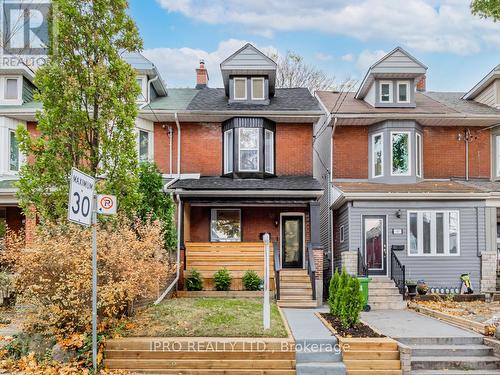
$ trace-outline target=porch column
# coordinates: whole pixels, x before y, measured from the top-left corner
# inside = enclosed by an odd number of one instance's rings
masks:
[[[309,204],[310,235],[310,241],[312,246],[314,259],[308,260],[314,262],[316,267],[315,281],[316,299],[319,307],[323,304],[323,275],[324,261],[323,263],[324,251],[321,244],[320,233],[320,202],[316,201],[311,201]]]
[[[481,273],[480,288],[481,292],[490,292],[496,290],[497,266],[497,242],[496,244],[497,237],[497,233],[496,229],[497,225],[497,207],[485,207],[486,249],[481,252]]]

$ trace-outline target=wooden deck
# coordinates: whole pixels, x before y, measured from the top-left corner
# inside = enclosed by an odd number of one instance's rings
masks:
[[[233,279],[231,287],[232,290],[243,290],[243,286],[241,280],[246,271],[251,270],[255,271],[263,278],[264,266],[264,247],[263,242],[186,242],[186,270],[184,276],[188,275],[190,270],[195,269],[199,271],[202,275],[204,280],[204,289],[210,290],[214,288],[213,283],[213,276],[216,271],[225,268],[230,272]],[[272,290],[274,286],[273,256],[272,245],[270,245],[270,286]]]

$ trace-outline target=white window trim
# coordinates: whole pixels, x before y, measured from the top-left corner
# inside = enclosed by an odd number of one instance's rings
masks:
[[[416,133],[415,142],[416,163],[416,176],[420,178],[422,177],[423,173],[423,149],[422,136],[420,133]],[[420,168],[417,167],[420,166]],[[419,142],[420,139],[420,144]]]
[[[8,167],[8,171],[11,173],[19,173],[20,170],[22,165],[22,154],[19,148],[19,142],[18,145],[18,169],[14,170],[10,168],[10,143],[11,137],[13,134],[15,138],[16,136],[16,130],[14,129],[9,129],[8,132],[8,161],[7,159]]]
[[[239,172],[259,172],[260,170],[260,145],[261,139],[259,132],[260,134],[259,128],[239,128],[238,131],[238,168]],[[241,148],[241,144],[240,140],[241,136],[241,132],[242,130],[246,130],[248,129],[253,129],[257,130],[258,135],[257,138],[258,143],[256,148]],[[257,150],[257,169],[242,169],[241,162],[241,152],[242,150],[253,151]]]
[[[0,81],[0,104],[21,105],[22,103],[22,85],[23,81],[21,76],[13,75],[9,75],[7,76],[3,76],[1,80]],[[15,99],[6,99],[5,96],[5,91],[7,79],[16,79],[17,81],[17,85],[18,97]]]
[[[339,228],[339,233],[340,243],[344,243],[345,241],[345,226],[343,225],[342,224]]]
[[[381,133],[377,133],[372,135],[372,177],[375,178],[383,177],[384,175],[384,134],[382,131]],[[382,166],[381,173],[380,175],[376,175],[375,172],[375,159],[376,161],[375,154],[375,137],[377,137],[378,136],[382,137],[381,138],[381,162]]]
[[[265,81],[263,77],[253,77],[255,78],[251,78],[251,96],[252,100],[264,100],[265,98],[265,89],[264,84],[265,86]],[[257,97],[254,95],[254,91],[253,84],[254,81],[262,81],[262,95],[261,97]]]
[[[409,131],[394,131],[390,132],[390,175],[399,177],[404,176],[411,176],[412,170],[412,166],[411,159],[412,161],[411,132]],[[396,134],[407,134],[408,136],[408,169],[407,173],[403,173],[399,174],[393,172],[393,135]]]
[[[495,137],[496,145],[496,156],[495,154],[496,160],[496,177],[499,178],[500,178],[500,135],[496,135]]]
[[[225,243],[236,242],[242,242],[242,230],[241,209],[235,208],[213,208],[211,209],[210,222],[210,242],[221,242]],[[238,211],[239,213],[239,223],[240,227],[239,238],[238,240],[226,240],[214,239],[213,236],[212,228],[212,224],[214,220],[214,213],[216,217],[218,211]]]
[[[141,99],[136,99],[136,102],[141,103],[147,103],[149,102],[147,85],[148,79],[147,81],[147,76],[136,76],[137,80],[141,80],[141,85],[140,83],[141,89]]]
[[[233,92],[234,100],[247,100],[247,78],[243,77],[234,77],[233,80]],[[236,82],[239,81],[244,81],[245,87],[244,93],[245,91],[245,96],[243,97],[237,97],[236,94]]]
[[[379,84],[379,102],[382,103],[393,103],[393,82],[391,81],[380,81]],[[389,86],[389,101],[383,101],[382,98],[382,85],[385,85],[383,84],[388,84]]]
[[[136,137],[137,141],[136,140],[137,146],[137,155],[139,162],[153,162],[154,160],[154,134],[152,131],[142,128],[137,128],[137,133]],[[147,133],[148,135],[148,160],[145,161],[140,159],[140,133],[141,131]]]
[[[232,173],[234,168],[233,162],[234,164],[234,129],[229,129],[224,132],[224,174],[231,173]],[[232,166],[233,167],[229,168],[228,147],[228,144],[231,143],[233,147],[233,155]],[[226,137],[227,134],[227,139]]]
[[[397,81],[397,98],[396,98],[398,103],[406,104],[410,103],[410,82],[408,81]],[[406,94],[407,100],[405,101],[400,101],[399,96],[399,89],[400,85],[405,85],[406,87]]]
[[[461,251],[460,242],[461,231],[460,228],[460,212],[457,210],[408,210],[407,215],[407,255],[410,257],[451,257],[460,256]],[[423,213],[431,213],[431,253],[423,253]],[[457,253],[449,253],[449,213],[457,213]],[[443,235],[444,239],[444,253],[440,254],[436,253],[436,213],[443,213],[443,223],[444,231]],[[410,240],[411,236],[410,225],[410,214],[417,213],[417,253],[410,253]]]
[[[271,152],[269,156],[270,158],[271,166],[271,170],[267,170],[265,165],[264,166],[264,172],[274,174],[274,132],[270,130],[266,129],[264,131],[264,147],[265,157],[268,157],[265,146],[266,147],[265,143],[266,139],[266,134],[271,134]],[[265,163],[266,165],[266,160],[264,160],[264,165]]]

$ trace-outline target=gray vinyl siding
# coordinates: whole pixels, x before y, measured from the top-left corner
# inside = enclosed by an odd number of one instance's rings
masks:
[[[475,99],[475,101],[476,101],[483,104],[494,107],[497,103],[495,88],[495,82],[492,82],[489,86],[480,93]]]
[[[399,69],[403,68],[410,69],[417,69],[422,67],[422,66],[403,52],[398,50],[381,61],[375,66],[378,68],[386,69],[389,71],[397,68]]]
[[[249,48],[245,48],[222,63],[222,67],[225,69],[251,70],[260,69],[276,69],[276,66],[267,58],[260,53],[255,48],[251,47]]]
[[[456,288],[460,286],[460,273],[471,273],[473,289],[479,290],[480,276],[480,263],[481,259],[477,254],[486,249],[486,209],[482,202],[458,201],[454,202],[442,201],[385,202],[354,202],[350,212],[350,224],[349,229],[351,250],[363,249],[362,238],[362,215],[382,215],[386,217],[386,223],[388,272],[390,276],[390,253],[392,245],[404,245],[404,250],[396,252],[398,258],[406,267],[406,278],[417,280],[424,279],[430,287]],[[460,256],[409,256],[407,246],[407,213],[408,209],[451,210],[459,210],[460,234]],[[403,235],[393,235],[392,230],[396,228],[403,229]],[[395,213],[400,208],[402,217],[397,218]]]

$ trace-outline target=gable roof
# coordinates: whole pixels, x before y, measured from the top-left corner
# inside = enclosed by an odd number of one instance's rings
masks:
[[[425,74],[427,69],[425,65],[401,47],[397,47],[370,66],[355,96],[358,100],[364,98],[375,78],[416,78]]]
[[[159,78],[152,82],[152,84],[159,96],[166,96],[167,92],[166,85],[161,76],[155,65],[149,60],[139,52],[127,52],[122,54],[122,58],[135,69],[141,74],[147,75],[149,79],[153,79],[153,78],[157,77]]]
[[[495,67],[479,82],[468,92],[464,94],[462,98],[466,100],[473,99],[478,96],[481,92],[491,84],[495,79],[500,78],[500,64]]]
[[[227,96],[229,93],[229,79],[230,75],[247,74],[260,74],[269,76],[269,89],[271,96],[274,95],[277,64],[271,59],[251,44],[248,43],[224,60],[220,65],[223,80]]]

